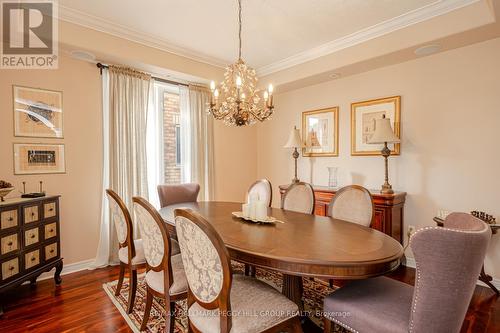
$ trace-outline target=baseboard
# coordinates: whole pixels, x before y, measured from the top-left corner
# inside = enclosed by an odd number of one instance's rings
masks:
[[[90,264],[94,262],[94,259],[90,259],[82,261],[66,265],[63,265],[63,269],[60,275],[64,275],[88,269],[90,266]],[[45,272],[38,277],[37,281],[45,280],[48,279],[53,278],[55,268],[48,272]]]
[[[416,268],[415,261],[415,259],[410,257],[406,257],[406,262],[405,266],[413,268]],[[500,290],[500,279],[494,278],[493,279],[491,282],[496,288]],[[477,284],[481,286],[487,287],[489,288],[486,284],[478,280],[477,283]]]

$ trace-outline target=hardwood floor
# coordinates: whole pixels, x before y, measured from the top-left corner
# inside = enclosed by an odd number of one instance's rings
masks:
[[[125,321],[102,289],[102,284],[118,278],[118,266],[92,271],[84,271],[63,276],[63,284],[56,288],[52,280],[39,281],[36,286],[24,285],[3,295],[1,300],[4,305],[5,312],[0,322],[0,332],[52,332],[131,332]],[[461,333],[467,333],[478,332],[491,333],[500,331],[500,300],[489,288],[477,286],[463,325]],[[408,283],[413,284],[415,276],[414,269],[402,267],[392,274],[393,278]],[[303,332],[320,332],[320,330],[306,323]]]

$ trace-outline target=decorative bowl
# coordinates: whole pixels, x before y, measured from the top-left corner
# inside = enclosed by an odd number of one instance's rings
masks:
[[[2,202],[4,201],[4,197],[8,195],[10,192],[14,190],[14,187],[11,187],[7,188],[0,188],[0,201]]]

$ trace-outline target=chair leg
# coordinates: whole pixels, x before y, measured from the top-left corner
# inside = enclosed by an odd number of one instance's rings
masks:
[[[245,264],[244,267],[244,274],[245,276],[249,276],[250,274],[250,266],[249,264]]]
[[[137,286],[137,270],[134,269],[130,271],[129,284],[129,293],[128,304],[127,313],[131,313],[133,309],[134,305],[135,298]]]
[[[300,320],[298,316],[297,316],[293,318],[291,322],[290,331],[292,333],[303,333],[303,332]]]
[[[165,333],[173,333],[174,331],[175,317],[175,302],[171,302],[167,299],[165,299],[165,310],[166,314],[165,323]]]
[[[140,331],[144,331],[146,329],[149,318],[153,300],[153,295],[149,290],[149,288],[148,287],[146,299],[146,303],[143,320],[140,329]]]
[[[115,294],[115,296],[119,296],[123,284],[125,272],[125,263],[124,265],[121,261],[120,263],[120,268],[119,277]]]
[[[329,284],[330,288],[334,288],[334,280],[333,279],[329,279]]]
[[[331,331],[331,322],[328,318],[324,317],[323,316],[324,332],[325,333],[330,333]]]

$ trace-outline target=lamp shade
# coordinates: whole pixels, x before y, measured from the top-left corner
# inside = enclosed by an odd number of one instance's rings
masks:
[[[368,143],[373,144],[379,144],[387,142],[388,143],[399,143],[400,139],[395,135],[391,125],[389,117],[375,120],[375,131],[371,138],[368,141]]]
[[[300,135],[300,131],[295,127],[291,131],[288,140],[284,146],[284,148],[300,148],[304,147],[304,145]]]

